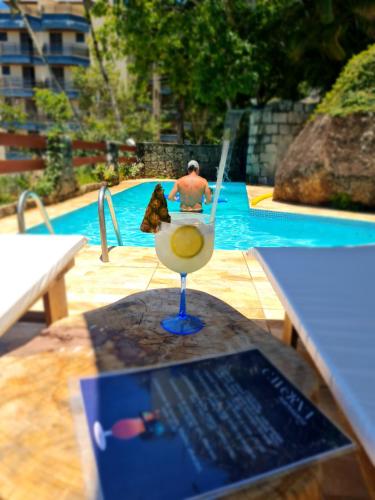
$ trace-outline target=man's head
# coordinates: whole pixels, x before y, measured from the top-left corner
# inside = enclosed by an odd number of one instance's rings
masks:
[[[191,172],[199,173],[199,163],[195,160],[190,160],[188,164],[187,170],[188,174],[193,173]]]

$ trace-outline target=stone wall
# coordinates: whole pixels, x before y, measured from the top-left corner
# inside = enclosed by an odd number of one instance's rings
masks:
[[[144,177],[178,178],[186,173],[187,164],[192,158],[199,162],[201,169],[200,174],[210,180],[216,180],[216,170],[220,161],[221,145],[185,145],[161,143],[137,143],[137,154],[144,166]]]
[[[246,167],[246,180],[253,184],[264,184],[273,185],[274,183],[276,169],[286,154],[289,146],[293,140],[299,133],[307,119],[314,109],[315,104],[308,104],[300,102],[282,101],[278,101],[267,105],[262,108],[252,108],[249,120],[249,136]]]

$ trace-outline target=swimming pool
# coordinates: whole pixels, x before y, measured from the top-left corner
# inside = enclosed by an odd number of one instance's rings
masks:
[[[245,183],[224,183],[221,195],[222,202],[218,204],[215,243],[215,249],[234,249],[245,250],[254,246],[312,246],[316,247],[366,244],[375,243],[375,223],[346,220],[334,218],[267,211],[249,208]],[[154,247],[154,235],[142,233],[139,229],[145,209],[157,182],[146,182],[113,195],[113,201],[123,240],[123,244],[128,246]],[[100,245],[100,236],[97,203],[94,203],[51,220],[56,234],[83,234],[89,239],[89,243]],[[110,218],[109,212],[106,206],[108,245],[118,245]],[[46,233],[47,229],[43,224],[29,229],[31,233]],[[177,202],[167,202],[171,212],[180,210]],[[166,195],[171,189],[174,182],[162,182]],[[204,206],[204,212],[209,214],[210,206]]]

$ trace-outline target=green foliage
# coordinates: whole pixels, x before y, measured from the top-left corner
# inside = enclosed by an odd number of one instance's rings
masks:
[[[106,182],[110,186],[118,183],[118,174],[115,170],[114,167],[106,165],[107,164],[97,164],[94,170],[94,174],[98,181],[102,182]]]
[[[332,207],[341,210],[348,210],[357,211],[361,209],[361,204],[353,202],[350,195],[347,193],[342,192],[344,193],[338,193],[332,196],[331,201],[331,203]]]
[[[19,106],[15,105],[9,105],[1,101],[0,102],[0,123],[6,123],[12,126],[12,124],[21,124],[25,123],[27,118],[26,114]]]
[[[48,143],[45,157],[46,167],[43,172],[43,174],[38,180],[35,186],[35,189],[38,194],[44,197],[48,197],[56,192],[65,167],[71,163],[71,149],[68,140],[61,135],[60,131],[56,130],[51,130],[48,134]]]
[[[123,127],[118,127],[113,112],[107,87],[103,85],[103,80],[97,64],[95,62],[88,68],[78,68],[74,70],[74,80],[75,86],[79,92],[79,107],[82,117],[82,129],[78,135],[86,140],[113,140],[124,141],[129,137],[133,136],[139,141],[152,140],[156,129],[156,125],[151,115],[150,98],[147,94],[145,85],[141,82],[137,83],[134,79],[126,86],[124,80],[121,76],[120,71],[113,68],[110,62],[105,63],[111,85],[115,92],[121,118],[123,122]]]
[[[117,173],[112,167],[105,164],[99,164],[94,168],[91,166],[84,166],[75,170],[76,179],[79,185],[83,185],[100,182],[106,182],[110,185],[117,184],[119,180],[139,178],[142,174],[143,164],[138,163],[129,165],[123,164],[119,164]]]
[[[161,76],[164,86],[171,88],[170,109],[179,113],[162,115],[162,128],[167,129],[179,125],[182,140],[184,122],[189,122],[191,126],[184,135],[192,142],[218,142],[221,137],[224,115],[228,108],[246,108],[255,102],[261,105],[274,98],[296,99],[310,94],[312,89],[323,92],[331,87],[347,61],[375,40],[375,0],[253,0],[153,0],[121,1],[97,0],[90,3],[90,15],[100,17],[100,23],[94,25],[98,51],[92,51],[93,55],[103,62],[108,81],[96,59],[89,68],[77,68],[74,75],[75,85],[79,93],[79,111],[83,126],[76,136],[89,140],[109,139],[123,141],[132,135],[139,141],[152,140],[160,126],[152,119],[150,87],[153,73]],[[66,96],[36,88],[35,102],[44,113],[61,131],[73,115]],[[340,109],[370,109],[374,106],[372,92],[362,87],[346,93]],[[0,107],[0,116],[7,116],[15,110]],[[372,69],[369,65],[369,80]]]
[[[58,128],[63,128],[67,122],[73,118],[73,113],[70,106],[68,97],[63,93],[56,93],[46,89],[35,89],[34,100],[38,108],[46,115],[47,119],[52,120]]]
[[[143,166],[142,162],[129,165],[125,164],[120,164],[119,167],[119,172],[120,180],[129,179],[133,179],[141,177]]]
[[[350,0],[343,2],[339,0],[318,0],[312,2],[304,0],[301,2],[291,1],[284,21],[287,27],[292,27],[290,34],[282,38],[281,43],[285,44],[287,57],[292,64],[291,69],[292,78],[308,84],[310,88],[329,89],[348,60],[354,55],[365,49],[375,38],[375,16],[369,7],[374,7],[374,0]]]
[[[30,188],[31,182],[31,174],[16,174],[14,175],[0,175],[0,204],[4,204],[8,203],[15,202],[23,190]]]
[[[197,2],[188,1],[184,2],[149,0],[141,0],[136,3],[122,3],[117,5],[114,14],[114,27],[119,35],[125,42],[124,47],[132,62],[130,70],[144,81],[150,81],[152,72],[155,71],[166,79],[179,110],[178,121],[181,125],[186,119],[192,123],[191,139],[200,143],[208,137],[219,133],[216,129],[218,122],[222,125],[222,119],[217,121],[217,116],[222,117],[227,105],[239,99],[241,95],[248,95],[257,78],[252,66],[252,44],[237,30],[238,9],[248,12],[252,9],[248,2],[236,0],[231,2],[204,0]]]
[[[100,14],[110,11],[111,23],[122,40],[125,53],[131,56],[133,73],[150,82],[153,66],[167,81],[180,108],[180,120],[184,117],[181,108],[185,108],[185,118],[191,121],[193,128],[191,137],[197,141],[215,136],[220,127],[213,126],[214,134],[209,130],[219,115],[223,116],[228,105],[235,107],[247,107],[253,97],[259,104],[263,104],[275,97],[295,99],[309,94],[312,88],[324,90],[330,88],[346,61],[356,53],[364,49],[375,37],[375,12],[373,0],[360,0],[344,2],[337,0],[317,0],[313,2],[306,0],[258,0],[254,2],[243,0],[202,0],[198,2],[191,0],[182,1],[170,0],[139,0],[135,2],[117,2],[113,12],[106,0],[100,0],[95,3]]]
[[[344,116],[352,113],[365,112],[375,112],[375,45],[372,45],[365,51],[353,57],[345,67],[333,87],[316,110],[316,114],[328,114],[332,116]]]
[[[93,167],[90,165],[86,165],[88,166],[83,166],[76,169],[75,170],[75,175],[77,182],[79,186],[85,185],[98,182],[98,178],[95,174]]]

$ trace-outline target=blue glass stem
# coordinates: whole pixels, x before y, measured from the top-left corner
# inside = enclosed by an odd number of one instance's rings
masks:
[[[169,316],[161,321],[161,325],[167,332],[179,335],[187,335],[196,333],[202,329],[206,325],[200,318],[190,315],[186,313],[186,281],[187,273],[180,273],[181,279],[180,304],[179,311],[178,315]]]
[[[181,319],[186,318],[186,279],[187,273],[182,273],[180,274],[181,278],[181,284],[180,301],[179,316]]]

